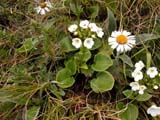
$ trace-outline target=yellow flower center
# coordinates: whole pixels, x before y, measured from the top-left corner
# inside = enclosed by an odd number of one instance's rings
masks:
[[[124,35],[119,35],[118,37],[117,35],[116,41],[120,44],[126,44],[128,40],[128,38]]]
[[[40,5],[41,8],[45,8],[46,7],[46,3],[44,2],[43,1]]]

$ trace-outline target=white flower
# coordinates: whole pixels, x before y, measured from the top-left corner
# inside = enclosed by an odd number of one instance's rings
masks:
[[[144,63],[141,61],[140,61],[136,63],[135,66],[136,70],[142,70],[144,67]]]
[[[97,26],[95,23],[89,23],[89,26],[88,27],[90,28],[91,32],[96,32],[98,27]]]
[[[116,49],[118,53],[119,52],[120,53],[130,51],[133,47],[135,44],[135,36],[131,35],[131,33],[126,31],[127,30],[122,30],[124,31],[116,31],[112,32],[111,37],[109,37],[108,41],[110,46],[111,44],[111,48]]]
[[[80,38],[73,38],[72,41],[72,45],[77,48],[80,48],[82,44],[82,42]]]
[[[139,90],[140,86],[138,82],[131,82],[130,85],[132,90],[134,91]]]
[[[140,71],[135,69],[132,73],[132,77],[133,77],[135,81],[138,81],[143,79],[143,73]]]
[[[89,24],[89,21],[87,20],[84,20],[80,21],[80,22],[79,26],[84,29],[87,29]]]
[[[158,89],[158,86],[156,85],[153,86],[154,89]]]
[[[158,72],[156,67],[150,67],[149,69],[148,67],[147,74],[148,75],[150,76],[150,78],[154,78],[157,74],[158,76]]]
[[[89,49],[92,48],[92,47],[94,44],[93,38],[86,38],[84,41],[84,46]]]
[[[72,33],[76,31],[78,27],[76,24],[73,24],[68,27],[68,31]]]
[[[97,26],[97,30],[96,33],[99,38],[102,38],[104,34],[104,31],[103,33],[102,28],[98,27]]]
[[[50,2],[48,1],[40,3],[40,5],[39,6],[35,8],[37,12],[37,13],[42,15],[47,14],[45,13],[50,11],[50,8],[52,8],[52,6]]]
[[[139,90],[139,94],[142,94],[140,95],[144,94],[144,90],[146,89],[146,86],[142,85],[140,85]]]
[[[152,117],[154,117],[158,115],[160,115],[160,107],[155,106],[157,105],[153,105],[147,109],[147,112],[149,115],[150,113]]]

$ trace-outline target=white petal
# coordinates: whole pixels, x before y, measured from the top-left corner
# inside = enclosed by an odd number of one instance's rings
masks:
[[[79,26],[84,29],[87,29],[89,24],[89,21],[87,20],[84,20],[80,21],[80,22]]]
[[[41,9],[40,14],[43,15],[45,14],[45,9]]]
[[[73,38],[72,41],[72,45],[77,48],[80,48],[82,44],[82,42],[80,38]]]
[[[127,37],[130,39],[135,40],[136,39],[134,35],[131,35]]]
[[[90,22],[89,27],[92,32],[96,32],[98,28],[95,23],[91,23]]]
[[[121,32],[117,31],[113,31],[111,35],[111,36],[116,38],[117,36],[121,34]]]
[[[150,116],[156,117],[154,116],[160,115],[160,107],[155,106],[157,105],[153,105],[147,109],[147,113],[150,114],[152,115]]]
[[[50,11],[49,8],[45,7],[44,9],[48,12]]]
[[[117,52],[122,53],[124,50],[124,46],[122,45],[118,45],[117,50]]]
[[[128,43],[129,43],[133,45],[135,45],[136,40],[135,42],[135,40],[130,40],[129,38]]]
[[[142,94],[140,95],[144,94],[144,91],[143,90],[139,90],[139,94]]]
[[[45,2],[47,7],[52,8],[52,4],[49,2]]]
[[[39,7],[35,8],[38,14],[40,13],[41,9],[42,8]]]
[[[123,32],[122,30],[122,34],[126,36],[132,35],[131,34],[131,33],[126,31],[125,29]]]
[[[108,42],[115,42],[116,40],[116,38],[110,37],[108,38]]]
[[[110,46],[112,47],[110,48],[115,49],[118,45],[118,43],[116,42]]]
[[[124,46],[125,51],[130,51],[131,49],[131,47],[126,44]]]
[[[135,66],[136,70],[142,70],[142,67],[143,69],[145,65],[144,64],[141,60],[139,61],[136,63],[135,62]]]
[[[84,46],[89,49],[92,48],[92,47],[94,44],[93,38],[86,38],[84,41]]]

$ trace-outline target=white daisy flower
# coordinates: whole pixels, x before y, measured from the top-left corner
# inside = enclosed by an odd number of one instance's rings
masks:
[[[150,67],[149,69],[148,67],[147,74],[148,75],[150,76],[150,78],[154,78],[157,74],[158,76],[158,72],[156,67]]]
[[[135,81],[138,81],[143,79],[143,73],[140,71],[135,69],[132,73],[132,77],[133,77]]]
[[[142,85],[140,85],[139,90],[139,94],[142,94],[140,95],[144,94],[144,90],[147,89],[146,86]]]
[[[52,8],[52,6],[50,2],[48,1],[40,3],[40,5],[39,6],[35,8],[37,12],[37,13],[42,15],[47,14],[45,13],[50,11],[50,8]]]
[[[133,47],[135,44],[135,36],[133,35],[130,34],[132,33],[125,31],[127,30],[122,30],[124,31],[113,31],[111,35],[112,36],[108,38],[109,45],[111,45],[111,48],[118,50],[116,51],[120,53],[130,51]]]
[[[139,90],[140,86],[138,82],[131,82],[130,85],[132,90],[134,91]]]
[[[98,27],[97,26],[95,23],[89,23],[88,27],[90,28],[91,32],[96,32]]]
[[[143,62],[141,61],[140,61],[136,63],[135,66],[136,70],[142,70],[144,67],[145,66]]]
[[[147,113],[151,115],[153,117],[158,116],[156,115],[160,115],[160,107],[155,106],[157,105],[153,105],[147,109]]]
[[[68,31],[72,33],[76,31],[78,27],[76,24],[73,24],[68,27]]]
[[[104,31],[103,33],[102,28],[98,27],[97,26],[97,30],[96,33],[99,38],[102,38],[104,34]]]
[[[92,48],[92,47],[94,44],[93,38],[86,38],[84,41],[84,46],[89,49]]]
[[[82,44],[82,42],[80,38],[73,38],[72,41],[72,45],[76,48],[80,48]]]
[[[84,20],[80,21],[80,22],[79,26],[84,29],[87,29],[89,25],[89,21],[87,20]]]
[[[155,85],[153,87],[155,90],[159,88],[157,87],[159,86]]]

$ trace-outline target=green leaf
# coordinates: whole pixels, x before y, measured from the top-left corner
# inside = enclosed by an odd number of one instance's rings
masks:
[[[106,7],[110,8],[113,12],[115,12],[117,7],[116,7],[117,5],[117,1],[115,0],[105,0],[106,6]]]
[[[18,53],[21,53],[28,52],[34,48],[36,48],[36,47],[38,43],[38,39],[34,38],[36,39],[32,38],[26,38],[28,39],[24,39],[26,40],[24,41],[22,46],[21,47],[16,49],[17,54]]]
[[[126,90],[124,91],[123,92],[123,93],[127,98],[134,99],[133,92],[132,90]]]
[[[137,106],[136,106],[133,104],[128,104],[127,110],[126,110],[122,113],[120,115],[121,119],[124,120],[137,120],[138,116],[138,110]]]
[[[71,38],[67,37],[63,38],[60,42],[61,46],[61,49],[65,52],[69,52],[77,50],[72,44],[72,42]]]
[[[62,88],[66,88],[71,87],[74,83],[75,81],[73,77],[72,78],[72,73],[69,69],[65,68],[61,69],[57,74],[56,77],[57,83],[58,81],[58,86]]]
[[[25,120],[36,120],[37,115],[38,116],[40,108],[39,106],[32,106],[32,107],[28,109],[26,113],[26,117],[27,119]]]
[[[140,95],[139,94],[136,98],[137,101],[146,101],[148,100],[153,96],[147,93],[145,91],[144,94]]]
[[[94,39],[94,43],[93,47],[89,50],[94,50],[100,47],[102,43],[100,39]]]
[[[89,10],[91,13],[90,17],[92,18],[96,18],[98,16],[99,10],[99,6],[97,5],[93,6],[92,5],[89,9]]]
[[[42,26],[43,30],[47,31],[52,28],[53,28],[53,23],[54,25],[55,21],[52,17],[52,20],[49,21],[49,20],[45,23],[42,24]]]
[[[5,102],[7,101],[0,103],[0,108],[4,108],[2,109],[0,109],[0,113],[5,112],[7,112],[15,107],[16,104],[15,104],[11,102]]]
[[[160,35],[150,34],[145,34],[147,33],[143,34],[140,34],[136,36],[136,40],[137,44],[136,42],[137,46],[139,44],[141,44],[151,40],[158,39],[160,38]]]
[[[107,26],[109,27],[107,27],[109,31],[110,35],[112,32],[112,31],[116,30],[116,22],[113,12],[108,8],[107,7],[107,12],[108,16],[107,21]]]
[[[94,60],[94,64],[91,66],[93,70],[98,71],[103,71],[110,67],[113,63],[111,58],[107,55],[101,53],[97,53],[99,54],[95,55]]]
[[[75,59],[71,59],[69,60],[65,63],[65,67],[68,68],[71,72],[73,76],[76,72],[76,64]]]
[[[85,63],[81,64],[79,67],[82,69],[88,69],[88,65]]]
[[[75,59],[79,61],[80,62],[87,62],[91,57],[91,53],[87,48],[83,48],[83,49],[79,51],[79,52],[75,54]]]
[[[97,93],[102,92],[100,93],[108,91],[112,89],[114,85],[114,78],[113,77],[109,72],[105,71],[103,72],[101,72],[97,74],[96,78],[91,80],[90,84],[93,91]]]
[[[131,67],[133,67],[133,64],[130,57],[125,54],[118,57],[125,63]]]
[[[83,8],[82,5],[74,4],[71,2],[70,4],[70,8],[73,13],[77,16],[81,16],[79,15],[83,12]]]
[[[148,50],[146,53],[147,62],[146,63],[146,68],[148,69],[150,66],[152,58],[151,54]]]

